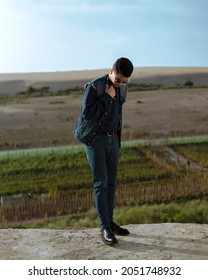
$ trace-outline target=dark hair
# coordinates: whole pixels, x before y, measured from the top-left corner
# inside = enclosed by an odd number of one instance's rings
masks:
[[[118,59],[117,59],[113,66],[113,67],[117,73],[119,73],[126,77],[130,77],[133,71],[133,66],[132,62],[129,59],[122,57]]]

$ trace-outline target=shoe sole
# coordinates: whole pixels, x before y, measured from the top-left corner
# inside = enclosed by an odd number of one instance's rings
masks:
[[[130,232],[125,234],[117,233],[118,232],[114,232],[113,231],[114,235],[122,236],[126,236],[130,234]]]

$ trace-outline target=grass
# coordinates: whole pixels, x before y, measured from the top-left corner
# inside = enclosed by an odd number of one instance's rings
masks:
[[[36,193],[46,193],[54,189],[61,191],[69,191],[84,188],[90,188],[92,184],[91,174],[84,150],[82,150],[75,152],[66,149],[61,152],[59,150],[47,153],[38,153],[34,151],[34,155],[32,152],[28,154],[21,154],[23,156],[3,158],[0,161],[0,171],[1,175],[0,194],[1,195],[31,192]],[[174,169],[165,168],[164,164],[162,165],[154,161],[151,157],[147,157],[145,153],[138,147],[121,147],[121,153],[120,162],[118,170],[118,184],[128,184],[136,182],[148,181],[171,178],[172,176],[177,175]]]
[[[197,163],[202,166],[206,168],[208,167],[208,160],[206,154],[207,156],[208,151],[208,147],[207,143],[195,143],[197,144],[179,145],[174,145],[173,148],[179,153],[183,155],[188,159]]]
[[[1,218],[2,224],[5,221],[27,219],[30,217],[56,216],[89,209],[94,205],[92,197],[92,179],[91,174],[84,150],[79,150],[61,149],[56,151],[44,150],[40,153],[36,153],[22,154],[22,156],[3,158],[0,161],[0,195],[24,194],[22,203],[16,204],[15,216],[10,214],[10,208],[14,207],[13,203],[9,204],[5,202]],[[158,151],[156,147],[132,145],[122,146],[118,174],[117,205],[122,206],[126,205],[126,211],[131,213],[132,221],[124,219],[125,215],[121,215],[123,218],[122,223],[133,222],[133,217],[139,217],[154,221],[165,221],[176,221],[185,219],[189,220],[189,217],[183,213],[170,219],[163,211],[156,215],[156,209],[148,213],[145,206],[140,206],[145,211],[137,213],[137,204],[142,205],[148,202],[152,204],[171,200],[184,198],[188,199],[202,196],[208,193],[207,188],[207,174],[202,172],[193,173],[189,173],[183,168],[185,167],[169,161],[168,154]],[[195,153],[199,156],[206,158],[208,143],[204,143],[200,149],[196,144],[188,145],[186,151],[191,151],[192,155],[194,150],[192,147],[198,147]],[[90,222],[91,217],[86,216],[86,219],[82,220],[81,226],[87,226]],[[76,215],[69,218],[76,224]],[[43,203],[40,194],[45,194]],[[27,199],[28,193],[31,198]],[[183,150],[186,145],[182,145]],[[85,213],[79,213],[85,216]],[[158,219],[154,219],[158,215]]]
[[[92,180],[89,168],[84,151],[83,146],[81,146],[73,151],[69,147],[59,148],[52,148],[28,150],[0,153],[0,195],[22,193],[26,193],[30,192],[35,194],[46,193],[50,195],[58,195],[62,192],[75,192],[80,189],[91,188]],[[142,141],[134,141],[122,144],[121,157],[118,172],[118,179],[119,187],[141,186],[143,184],[154,181],[162,184],[166,180],[170,180],[188,175],[181,166],[172,166],[167,159],[151,150],[151,142],[143,141],[143,145],[147,145],[147,147],[139,147]],[[141,206],[131,205],[116,209],[116,219],[121,223],[148,223],[160,221],[169,222],[178,222],[190,221],[207,223],[207,211],[206,206],[207,200],[201,204],[198,202],[193,203],[188,212],[181,211],[188,206],[182,201],[180,207],[174,203],[169,205],[165,204],[150,207],[146,205]],[[191,160],[197,162],[204,167],[208,166],[206,155],[208,150],[207,140],[207,136],[202,136],[198,139],[189,137],[186,139],[182,137],[166,139],[168,144],[173,144],[177,152],[181,153]],[[63,217],[60,222],[64,226],[78,226],[82,227],[93,226],[97,226],[96,214],[94,208],[86,213],[81,213]],[[5,96],[0,98],[0,104],[7,104],[11,102],[23,102],[28,97],[55,95],[46,89],[38,90],[38,93],[30,89],[27,93],[14,97]],[[129,91],[142,90],[152,90],[156,87],[161,89],[161,85],[130,85]],[[58,95],[72,94],[73,96],[77,96],[81,93],[80,89],[61,91]],[[45,218],[45,222],[51,222],[51,227],[56,219],[52,218]],[[62,122],[67,118],[57,114],[57,118]],[[52,101],[51,104],[61,104],[63,101]],[[180,142],[189,143],[189,145],[179,145]],[[198,141],[200,145],[190,143]],[[134,130],[131,135],[135,135]]]
[[[116,208],[114,217],[116,222],[122,225],[131,224],[141,224],[164,223],[189,223],[208,224],[208,196],[203,197],[203,198],[185,201],[174,201],[169,203],[165,203],[150,205],[145,204],[141,206],[125,206]],[[74,229],[89,228],[98,227],[99,225],[95,208],[89,209],[89,211],[57,217],[46,218],[39,220],[32,220],[9,224],[10,223],[1,224],[1,228],[6,228],[10,227],[17,228],[37,228],[60,229]]]
[[[7,94],[1,94],[0,97],[0,105],[6,105],[10,103],[20,103],[25,101],[25,99],[32,97],[58,96],[62,96],[71,95],[74,97],[80,96],[81,95],[83,91],[83,87],[68,88],[66,89],[55,91],[56,92],[51,91],[49,86],[45,86],[40,88],[36,88],[29,86],[29,87],[24,90],[25,91],[18,92],[13,96],[11,96]],[[184,85],[168,86],[167,86],[160,84],[146,83],[134,84],[130,83],[129,85],[128,83],[128,90],[129,92],[138,91],[145,91],[160,90],[160,89],[164,90],[169,89],[186,89],[195,88],[193,89],[202,88],[208,88],[208,86],[187,86],[185,82]],[[192,81],[188,81],[189,84]]]

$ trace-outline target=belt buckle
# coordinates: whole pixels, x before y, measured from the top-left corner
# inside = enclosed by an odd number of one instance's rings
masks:
[[[111,136],[115,136],[117,134],[114,132],[107,132],[107,136],[110,137]]]

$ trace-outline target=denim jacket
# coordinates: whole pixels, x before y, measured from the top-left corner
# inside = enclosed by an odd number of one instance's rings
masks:
[[[111,97],[109,97],[109,101],[105,102],[104,111],[103,110],[103,106],[98,107],[94,115],[89,118],[85,115],[84,109],[85,105],[85,94],[87,90],[91,90],[94,94],[96,100],[100,98],[99,102],[103,100],[100,99],[107,97],[103,95],[107,93],[105,91],[106,87],[108,74],[104,76],[97,79],[93,80],[85,85],[83,93],[83,99],[80,114],[79,116],[73,132],[76,139],[88,146],[91,146],[95,140],[97,136],[102,129],[104,123],[107,118],[112,106],[112,101],[110,101]],[[120,127],[122,129],[122,106],[126,99],[127,92],[127,88],[125,85],[121,85],[118,89],[118,93],[117,93],[119,105],[119,109]],[[121,143],[121,129],[118,132],[119,142],[119,146]],[[99,103],[102,104],[102,102]]]

